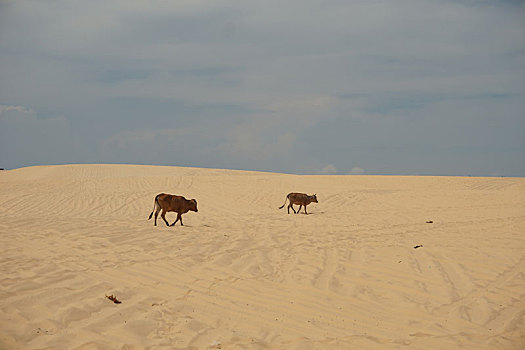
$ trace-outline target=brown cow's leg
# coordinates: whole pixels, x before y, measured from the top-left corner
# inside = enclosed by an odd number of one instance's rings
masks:
[[[157,226],[157,218],[160,211],[160,207],[158,207],[155,213],[155,217],[154,226]]]
[[[299,213],[301,208],[302,208],[302,204],[300,204],[299,209],[298,208],[297,213]]]
[[[288,215],[289,213],[289,208],[291,208],[292,209],[294,213],[296,213],[295,208],[294,210],[293,204],[290,203],[289,207],[288,208]]]
[[[167,226],[169,226],[169,224],[166,219],[165,216],[166,212],[167,211],[163,209],[162,213],[161,214],[161,218],[163,219]]]
[[[178,222],[180,219],[181,225],[183,225],[182,222],[182,218],[180,213],[177,213],[177,217],[176,220],[169,226],[173,226],[177,223],[175,222]]]
[[[306,204],[304,207],[305,214],[307,215],[308,214],[306,208]]]

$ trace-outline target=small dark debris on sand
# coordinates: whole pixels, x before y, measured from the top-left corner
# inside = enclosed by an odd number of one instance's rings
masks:
[[[122,301],[118,300],[116,296],[112,295],[108,296],[106,294],[106,298],[107,298],[112,301],[116,304],[120,304],[121,302]]]
[[[413,247],[415,248],[413,249],[416,249],[424,246],[422,245],[417,245]]]
[[[431,221],[426,221],[426,223],[433,223],[433,221],[429,220]]]

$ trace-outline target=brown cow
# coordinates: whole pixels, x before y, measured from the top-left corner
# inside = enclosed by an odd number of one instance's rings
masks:
[[[157,226],[157,217],[160,210],[162,209],[161,217],[165,222],[169,226],[173,226],[176,222],[180,220],[181,227],[183,224],[181,215],[190,211],[198,212],[197,205],[197,201],[194,199],[189,200],[181,196],[167,194],[161,193],[156,196],[153,210],[149,216],[148,220],[152,218],[153,213],[155,210],[155,221],[154,225]],[[165,217],[166,212],[177,212],[177,218],[173,224],[169,225]]]
[[[289,200],[288,211],[288,215],[289,213],[289,209],[292,208],[293,212],[297,214],[300,210],[303,205],[304,207],[305,214],[308,214],[306,210],[306,206],[311,203],[314,202],[314,203],[318,203],[317,199],[316,194],[312,195],[311,196],[303,193],[289,193],[286,198],[284,204],[278,209],[282,209],[285,205],[287,200]],[[298,208],[297,213],[293,207],[293,204],[297,204],[300,205],[299,210]]]

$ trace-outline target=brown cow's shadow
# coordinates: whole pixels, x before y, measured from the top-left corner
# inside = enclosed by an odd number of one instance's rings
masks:
[[[306,214],[303,212],[297,213],[293,213],[295,214],[290,213],[290,215],[305,215],[307,216],[319,214],[325,214],[325,212],[323,211],[319,212],[308,212],[308,214]]]

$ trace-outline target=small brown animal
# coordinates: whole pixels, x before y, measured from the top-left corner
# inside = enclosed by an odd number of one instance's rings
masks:
[[[180,220],[181,227],[183,224],[181,215],[190,211],[198,212],[197,205],[197,201],[194,199],[189,200],[181,196],[167,194],[161,193],[156,196],[153,210],[149,216],[148,220],[152,218],[153,212],[155,212],[155,221],[154,225],[157,226],[157,217],[160,210],[162,210],[161,217],[165,222],[167,226],[173,226],[176,222]],[[177,219],[170,225],[167,221],[165,217],[166,212],[177,212]]]
[[[286,204],[286,200],[290,201],[287,210],[288,208],[288,215],[289,213],[289,209],[292,208],[293,212],[297,214],[300,210],[303,205],[304,207],[305,214],[308,214],[306,210],[306,206],[311,203],[314,202],[314,203],[318,203],[317,199],[316,194],[312,195],[311,196],[303,193],[289,193],[286,198],[284,204],[278,209],[282,209]],[[293,204],[297,204],[300,205],[299,210],[298,208],[297,213],[293,207]]]

